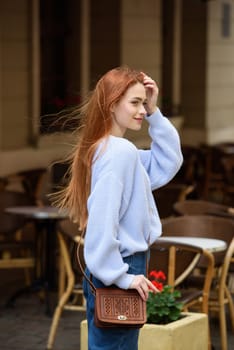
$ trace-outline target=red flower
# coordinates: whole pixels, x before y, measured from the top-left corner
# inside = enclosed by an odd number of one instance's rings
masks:
[[[159,271],[153,270],[149,273],[149,278],[154,286],[160,291],[163,291],[163,287],[164,287],[162,282],[166,280],[166,276],[163,271]]]
[[[157,280],[161,280],[165,281],[166,280],[166,276],[163,271],[160,271],[152,270],[149,275],[150,278],[156,278]]]
[[[160,291],[164,290],[163,289],[163,284],[160,282],[154,280],[152,281],[151,281],[154,286]]]

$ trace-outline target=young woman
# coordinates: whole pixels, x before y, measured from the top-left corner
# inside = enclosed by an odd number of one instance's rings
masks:
[[[137,290],[143,299],[147,300],[149,290],[158,291],[145,276],[147,264],[147,253],[150,246],[161,234],[161,224],[152,194],[152,190],[164,185],[172,179],[182,164],[182,156],[179,137],[177,132],[168,119],[163,116],[157,106],[158,88],[155,82],[150,77],[143,73],[126,67],[119,67],[108,72],[99,80],[91,96],[85,106],[80,111],[83,117],[83,122],[79,137],[78,143],[72,155],[72,160],[69,184],[60,195],[60,207],[65,208],[69,211],[71,218],[79,224],[81,229],[86,227],[84,250],[87,276],[92,274],[92,281],[98,287],[115,285],[121,288],[127,289],[132,288]],[[84,293],[87,300],[87,310],[89,350],[96,350],[137,349],[139,329],[119,328],[103,329],[95,327],[94,320],[94,298],[86,281],[84,281]],[[149,125],[149,134],[152,140],[150,150],[138,150],[131,142],[123,137],[127,129],[139,131],[145,120]]]

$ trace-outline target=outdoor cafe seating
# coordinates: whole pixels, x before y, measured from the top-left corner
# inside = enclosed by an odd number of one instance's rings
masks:
[[[179,238],[177,237],[197,237],[201,240],[204,238],[217,239],[226,242],[227,249],[217,252],[213,252],[214,256],[215,268],[211,286],[210,295],[208,302],[208,309],[209,313],[215,311],[219,313],[220,331],[222,350],[227,350],[227,337],[226,314],[226,305],[228,306],[229,314],[233,330],[234,330],[234,306],[232,296],[228,287],[229,270],[234,254],[234,223],[231,219],[207,215],[187,215],[178,217],[164,219],[162,223],[163,231],[163,236]],[[204,269],[207,265],[207,260],[201,259],[198,265],[199,269],[197,269],[198,274],[194,274],[190,278],[188,284],[190,288],[200,286],[200,282],[203,281],[204,273]]]
[[[209,211],[226,209],[225,205],[211,202],[208,210],[205,201],[194,200],[203,211],[202,213],[198,212],[185,216],[199,216],[198,222],[192,220],[187,224],[188,218],[184,218],[184,213],[180,213],[176,205],[178,202],[181,207],[187,201],[193,201],[188,197],[193,196],[194,185],[173,182],[155,192],[155,199],[161,212],[163,231],[163,236],[186,236],[207,237],[224,240],[228,246],[227,250],[211,254],[202,248],[179,242],[167,242],[159,240],[151,249],[152,263],[154,254],[158,256],[157,260],[161,263],[156,268],[164,269],[163,264],[164,260],[170,261],[167,272],[169,281],[176,288],[182,288],[185,305],[185,309],[191,309],[209,313],[214,310],[219,313],[222,350],[227,350],[226,343],[226,321],[224,317],[225,308],[227,304],[233,328],[234,330],[234,311],[232,297],[228,288],[229,268],[233,258],[234,243],[232,239],[234,235],[233,226],[233,221],[213,215],[211,220]],[[58,291],[57,305],[53,315],[46,348],[52,349],[63,310],[85,311],[85,303],[80,281],[81,274],[75,267],[76,263],[71,259],[74,255],[74,248],[77,244],[79,232],[76,225],[65,219],[57,223],[57,246],[53,248],[58,250],[59,254],[56,263],[56,268],[58,272]],[[211,276],[210,274],[213,255],[216,270],[220,273]],[[195,277],[198,272],[203,274],[206,270],[205,280],[200,278],[199,284]],[[171,200],[169,206],[169,201],[165,199],[165,194],[168,190]],[[33,263],[31,269],[35,269],[35,261],[34,256],[29,256]],[[37,186],[36,197],[40,199],[40,190]],[[186,286],[193,286],[193,294]],[[186,266],[182,268],[180,263],[182,259]],[[39,201],[34,205],[46,205]],[[16,203],[8,204],[6,206],[19,205]],[[173,217],[173,215],[181,215],[181,217]],[[180,226],[178,220],[182,220]],[[41,181],[37,183],[41,186]],[[170,195],[174,191],[174,196]],[[150,269],[155,266],[150,265]],[[25,270],[27,274],[28,266]]]

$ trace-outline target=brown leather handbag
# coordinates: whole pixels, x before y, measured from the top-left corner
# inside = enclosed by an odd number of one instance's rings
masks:
[[[78,245],[77,252],[77,258],[78,264],[82,272],[84,277],[90,285],[91,290],[95,297],[95,313],[94,317],[95,325],[100,328],[113,327],[141,328],[146,322],[146,302],[142,299],[137,290],[133,289],[124,289],[108,287],[104,288],[96,288],[90,279],[89,279],[84,270],[81,263],[79,254],[80,244],[84,235],[82,232],[81,238]]]
[[[96,288],[95,301],[95,325],[98,327],[120,327],[137,328],[141,328],[145,324],[146,320],[146,304],[135,289],[130,289],[126,290],[118,288]]]

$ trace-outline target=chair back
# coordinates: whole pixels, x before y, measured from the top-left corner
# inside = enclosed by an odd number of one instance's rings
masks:
[[[0,223],[1,221],[0,233],[4,234],[8,234],[13,233],[18,229],[19,229],[24,225],[25,221],[23,218],[17,215],[9,214],[4,211],[7,207],[32,205],[33,203],[32,199],[27,194],[19,192],[11,191],[0,191]]]
[[[203,252],[203,249],[187,244],[183,244],[176,242],[169,241],[165,241],[159,238],[150,248],[150,252],[149,271],[155,270],[158,271],[162,271],[166,274],[167,278],[167,283],[175,287],[179,284],[192,272],[199,260]]]
[[[215,215],[216,212],[224,213],[225,214],[228,210],[228,206],[209,201],[192,199],[187,199],[183,201],[179,201],[174,204],[173,207],[175,214],[180,215]]]
[[[198,188],[201,182],[200,179],[200,174],[202,171],[202,167],[203,163],[201,162],[202,158],[202,154],[199,146],[194,146],[186,144],[182,144],[183,163],[181,167],[173,179],[173,183],[177,183],[191,185],[195,185],[195,189],[196,195],[198,195],[197,191],[201,190]],[[195,194],[194,192],[193,195]]]
[[[225,290],[225,286],[227,278],[228,273],[230,268],[230,266],[234,258],[234,236],[230,244],[229,245],[228,249],[223,262],[223,266],[220,278],[220,283],[222,290]]]
[[[193,185],[189,185],[176,183],[170,183],[158,189],[157,189],[152,192],[154,197],[155,201],[159,214],[160,218],[164,218],[172,216],[174,214],[173,210],[173,206],[175,202],[185,200],[190,193],[194,191],[194,187]]]
[[[234,236],[234,222],[230,219],[212,216],[206,215],[186,215],[184,216],[170,218],[162,220],[162,225],[163,235],[168,236],[190,236],[197,237],[210,238],[224,240],[227,244],[228,247]],[[226,251],[221,252],[215,252],[215,263],[217,266],[222,264],[226,253]]]
[[[50,170],[51,183],[52,191],[56,191],[60,189],[67,184],[68,178],[69,163],[63,162],[65,161],[54,161],[50,166]]]
[[[17,174],[20,179],[25,192],[30,196],[31,196],[35,203],[36,203],[41,193],[43,184],[43,180],[46,175],[47,169],[45,168],[37,168],[33,169],[30,169],[19,172]]]
[[[224,187],[225,196],[224,200],[227,205],[233,205],[234,195],[234,155],[232,152],[232,154],[228,156],[228,155],[222,158],[221,161],[223,165],[224,169],[225,189]],[[233,148],[234,150],[234,145]]]
[[[69,219],[65,219],[61,221],[60,221],[58,226],[58,230],[63,236],[69,250],[70,260],[71,265],[74,272],[80,276],[82,275],[82,273],[78,265],[77,260],[77,248],[81,234],[81,232],[79,229],[77,224],[73,222]],[[80,259],[83,267],[85,267],[85,264],[83,252],[83,241],[79,249]]]
[[[223,196],[224,186],[225,188],[225,183],[223,173],[223,166],[221,162],[221,157],[225,154],[222,148],[213,145],[209,145],[205,144],[201,145],[201,149],[202,157],[204,162],[203,183],[203,190],[201,194],[202,198],[208,200],[212,195],[214,193],[218,191],[221,196]]]
[[[60,231],[66,236],[67,236],[71,239],[74,240],[81,235],[81,231],[79,229],[78,224],[73,222],[68,218],[60,221],[58,226]]]
[[[6,269],[21,268],[25,269],[26,284],[30,284],[30,277],[28,269],[35,267],[35,257],[34,234],[34,230],[31,238],[31,231],[32,227],[30,227],[30,240],[23,235],[26,225],[26,219],[16,215],[6,213],[5,210],[7,207],[18,206],[32,205],[32,199],[25,193],[3,190],[5,191],[0,191],[0,220],[1,224],[0,229],[0,269]]]

